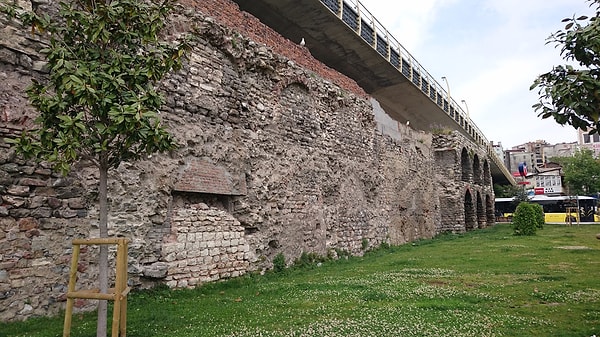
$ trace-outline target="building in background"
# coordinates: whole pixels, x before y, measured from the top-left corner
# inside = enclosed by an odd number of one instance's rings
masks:
[[[578,129],[578,142],[580,147],[589,149],[593,151],[595,158],[599,158],[600,150],[600,135],[597,133],[593,134],[589,134],[589,132]]]
[[[544,155],[545,157],[546,163],[552,161],[552,158],[559,157],[572,157],[580,146],[577,142],[571,142],[569,143],[559,143],[552,145],[548,145],[543,148]]]
[[[542,165],[546,162],[545,151],[544,153],[544,148],[550,145],[544,140],[536,140],[536,141],[523,144],[513,147],[513,150],[521,150],[525,153],[530,153],[533,155],[532,162],[530,168],[536,167]]]
[[[563,174],[561,166],[557,163],[550,161],[554,158],[559,157],[571,157],[581,146],[578,142],[566,143],[550,144],[543,140],[535,141],[515,146],[508,150],[502,150],[501,145],[498,147],[502,152],[505,165],[515,177],[519,183],[524,185],[526,190],[531,194],[546,195],[550,196],[561,195],[565,192],[562,181]],[[519,166],[524,162],[528,172],[526,177],[521,177],[519,173]],[[583,137],[580,132],[580,139],[590,140],[594,141],[594,136]],[[600,140],[595,146],[596,153],[600,153]],[[496,145],[492,144],[496,152],[497,150]]]
[[[505,158],[506,167],[510,169],[512,173],[516,170],[511,166],[518,167],[518,162],[526,162],[531,171],[536,167],[543,167],[555,157],[571,157],[577,150],[581,146],[576,142],[566,143],[550,144],[543,140],[539,140],[515,146],[510,150],[504,152],[505,156],[512,156],[512,158]],[[600,143],[598,143],[598,151],[600,151]],[[507,163],[510,163],[510,167]]]
[[[503,163],[505,162],[504,153],[503,147],[501,142],[494,143],[492,140],[490,143],[494,151],[498,157],[499,158],[500,158]]]
[[[518,168],[521,163],[525,163],[529,169],[533,169],[535,166],[535,154],[531,152],[528,152],[523,149],[513,147],[513,149],[508,150],[504,150],[504,163],[507,168],[512,173],[518,173]]]
[[[532,187],[535,195],[546,195],[550,196],[561,195],[563,194],[562,177],[563,176],[562,167],[556,163],[548,163],[548,164],[541,166],[535,168],[535,172],[532,176]]]

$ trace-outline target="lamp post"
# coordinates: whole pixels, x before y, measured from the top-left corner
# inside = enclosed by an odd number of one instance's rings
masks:
[[[444,76],[442,76],[441,79],[445,81],[447,89],[448,103],[450,104],[451,97],[450,93],[450,89],[448,81],[446,77]]]
[[[466,101],[464,99],[460,101],[462,102],[460,103],[463,103],[465,105],[467,116],[467,117],[470,121],[470,114],[468,106]]]

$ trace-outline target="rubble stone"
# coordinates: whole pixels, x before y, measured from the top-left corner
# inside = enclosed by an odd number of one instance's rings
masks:
[[[282,252],[289,263],[305,252],[334,257],[339,250],[361,256],[367,247],[376,247],[382,243],[399,244],[431,237],[443,231],[463,231],[490,225],[488,202],[494,197],[485,169],[476,174],[470,167],[476,162],[486,167],[485,154],[458,133],[438,136],[401,126],[401,140],[378,132],[372,106],[363,90],[352,80],[315,60],[308,51],[289,41],[239,9],[230,0],[181,0],[188,10],[172,18],[171,35],[195,26],[197,38],[184,68],[166,78],[161,89],[167,101],[160,116],[178,143],[178,149],[168,154],[158,154],[138,162],[124,162],[109,174],[109,235],[129,237],[128,283],[139,289],[163,283],[171,287],[189,287],[271,268],[273,257]],[[71,239],[98,237],[98,171],[87,162],[77,163],[67,178],[50,172],[48,164],[22,160],[5,141],[34,126],[35,112],[27,101],[26,89],[33,79],[43,80],[46,76],[40,51],[45,41],[33,38],[14,21],[0,15],[4,27],[0,36],[0,183],[0,321],[22,320],[32,316],[56,314],[63,308],[72,250]],[[97,276],[97,246],[83,246],[80,257],[78,289],[92,288]],[[39,10],[53,14],[52,1],[37,4]],[[77,300],[78,311],[93,308],[94,302]],[[465,196],[472,196],[473,210],[465,211]],[[31,6],[30,2],[18,0],[18,5]]]

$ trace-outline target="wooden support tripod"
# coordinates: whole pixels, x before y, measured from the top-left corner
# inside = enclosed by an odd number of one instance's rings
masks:
[[[77,239],[73,240],[73,251],[70,270],[64,326],[63,333],[63,337],[69,337],[70,335],[72,317],[74,301],[76,298],[83,299],[110,300],[114,301],[113,317],[112,322],[112,337],[126,337],[126,322],[127,296],[130,290],[127,284],[127,253],[129,240],[124,238],[94,238],[92,239]],[[116,274],[115,287],[108,290],[108,293],[100,293],[100,289],[75,290],[76,286],[79,255],[81,245],[117,245],[116,266]]]

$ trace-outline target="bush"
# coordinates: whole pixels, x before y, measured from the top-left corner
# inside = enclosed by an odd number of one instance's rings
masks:
[[[362,251],[365,252],[368,250],[369,246],[369,240],[365,238],[363,238],[361,243]]]
[[[513,219],[514,235],[535,235],[539,222],[539,211],[533,204],[526,202],[521,202],[517,207],[514,214]]]
[[[279,273],[283,272],[286,268],[286,262],[285,257],[283,253],[280,253],[276,255],[273,260],[273,270],[274,272]]]
[[[316,265],[319,263],[323,263],[328,259],[315,253],[310,253],[302,252],[301,256],[298,258],[294,260],[294,267],[300,268],[304,268]]]
[[[536,224],[536,228],[540,229],[544,229],[543,228],[545,224],[545,218],[543,208],[540,204],[531,204],[533,207],[536,213],[536,218],[537,220]]]

